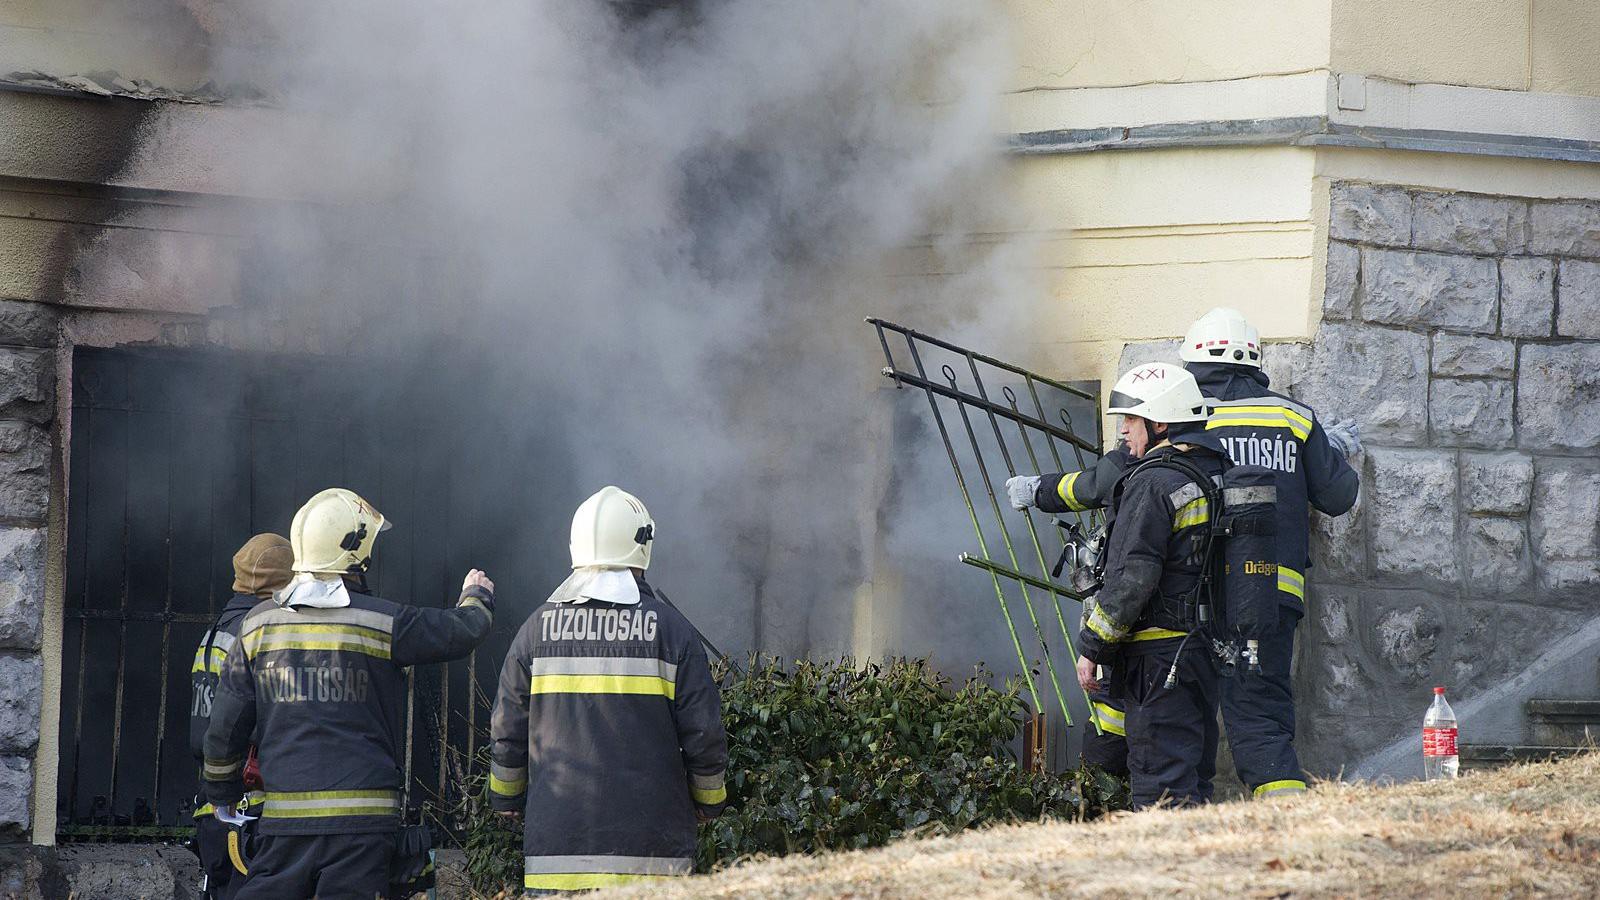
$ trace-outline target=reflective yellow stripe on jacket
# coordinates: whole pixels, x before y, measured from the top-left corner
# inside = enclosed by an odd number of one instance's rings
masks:
[[[197,650],[191,669],[191,674],[204,672],[212,674],[216,674],[220,672],[221,667],[227,656],[227,651],[222,648],[215,646],[210,647],[208,658],[206,645],[202,644]]]
[[[727,794],[723,773],[717,773],[710,775],[690,774],[691,797],[695,803],[707,806],[713,806],[726,802]]]
[[[390,659],[392,638],[388,632],[352,623],[319,623],[298,622],[291,624],[268,624],[250,632],[243,638],[246,652],[253,659],[261,653],[288,650],[330,650],[359,653],[383,659]]]
[[[527,767],[508,767],[497,764],[491,764],[489,776],[489,788],[492,793],[505,797],[519,797],[525,792],[527,784]]]
[[[1312,421],[1300,412],[1287,406],[1259,404],[1255,405],[1230,405],[1226,403],[1217,405],[1207,421],[1206,430],[1232,427],[1259,427],[1287,429],[1302,442],[1308,438],[1312,427]]]
[[[545,657],[532,660],[530,664],[530,694],[608,694],[661,696],[671,700],[675,698],[676,664],[653,658],[595,657]]]
[[[1206,498],[1202,497],[1192,501],[1177,509],[1174,515],[1172,530],[1176,532],[1180,530],[1209,522],[1211,518],[1209,504]]]
[[[1277,575],[1277,587],[1279,591],[1290,594],[1303,602],[1305,594],[1305,580],[1303,574],[1295,570],[1279,565]]]
[[[1107,616],[1096,602],[1090,610],[1085,620],[1085,624],[1092,632],[1105,641],[1113,643],[1121,641],[1127,636],[1127,630],[1119,626]]]
[[[1081,476],[1083,472],[1073,472],[1062,477],[1058,482],[1056,488],[1057,495],[1070,511],[1086,511],[1089,507],[1076,498],[1074,490],[1074,485],[1077,479]]]
[[[400,794],[396,790],[367,789],[296,792],[266,792],[263,816],[267,818],[303,818],[398,815],[400,811]]]

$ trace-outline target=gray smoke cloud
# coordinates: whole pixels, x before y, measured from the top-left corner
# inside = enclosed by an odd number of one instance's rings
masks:
[[[501,589],[524,613],[561,578],[570,510],[606,482],[639,493],[660,523],[654,574],[715,642],[782,653],[933,653],[953,665],[1011,656],[983,580],[954,563],[967,525],[920,403],[884,384],[878,347],[862,316],[880,313],[1003,352],[1015,336],[1028,278],[1016,247],[991,235],[1009,219],[999,105],[1011,64],[1003,15],[990,0],[709,0],[666,7],[585,0],[190,3],[204,7],[218,85],[246,85],[318,133],[316,142],[239,147],[215,165],[268,194],[305,201],[255,213],[242,302],[317,350],[385,359],[419,406],[443,406],[469,426],[472,496],[500,507],[482,566],[502,565]],[[172,138],[151,144],[137,165],[161,167]]]

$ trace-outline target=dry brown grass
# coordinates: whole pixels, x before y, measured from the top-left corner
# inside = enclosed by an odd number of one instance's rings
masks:
[[[1081,896],[1394,897],[1600,897],[1600,754],[1473,774],[1456,781],[1384,787],[1328,783],[1295,800],[1226,803],[1203,809],[1122,814],[1093,823],[1001,827],[950,838],[905,841],[881,850],[748,863],[708,877],[605,893],[605,897],[923,898],[928,897],[998,898]]]

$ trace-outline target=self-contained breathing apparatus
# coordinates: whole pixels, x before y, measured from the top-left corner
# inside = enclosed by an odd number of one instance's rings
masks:
[[[1191,593],[1178,599],[1189,634],[1210,641],[1221,662],[1224,676],[1231,676],[1242,655],[1250,673],[1261,673],[1259,642],[1277,628],[1279,614],[1276,533],[1276,474],[1263,467],[1226,464],[1223,474],[1213,477],[1179,454],[1144,460],[1123,473],[1113,490],[1113,508],[1119,500],[1128,478],[1146,467],[1166,468],[1182,473],[1197,487],[1206,512],[1198,552],[1200,571]],[[1071,586],[1088,600],[1103,586],[1107,549],[1115,519],[1098,529],[1086,531],[1077,524],[1056,523],[1066,532],[1065,546],[1052,574],[1057,577],[1069,566]],[[1165,683],[1170,688],[1176,683],[1176,659]]]

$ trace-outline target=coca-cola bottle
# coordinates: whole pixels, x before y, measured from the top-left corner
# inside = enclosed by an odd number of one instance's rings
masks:
[[[1423,756],[1425,780],[1453,779],[1458,776],[1459,769],[1457,720],[1452,708],[1446,700],[1444,687],[1434,687],[1434,700],[1425,716],[1423,727]]]

